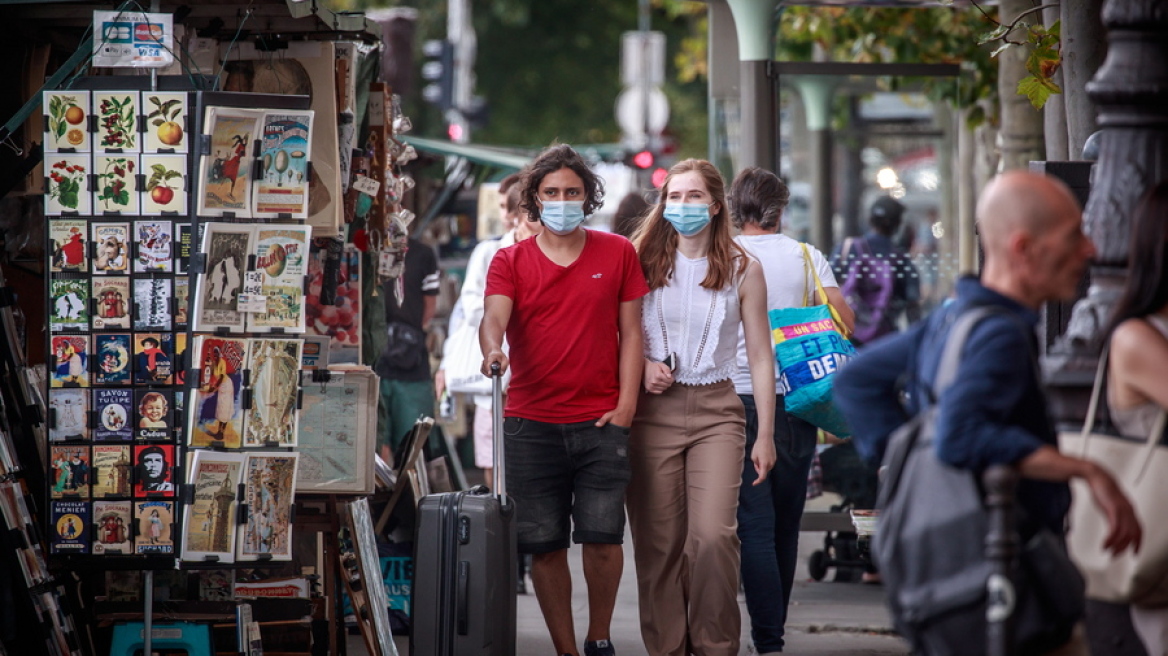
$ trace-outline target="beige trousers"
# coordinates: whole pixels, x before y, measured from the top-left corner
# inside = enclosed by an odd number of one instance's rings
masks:
[[[629,452],[632,474],[626,501],[634,546],[642,635],[650,656],[737,656],[742,622],[738,605],[739,557],[736,512],[745,445],[744,409],[730,381],[702,386],[673,385],[661,395],[642,393],[631,431]]]

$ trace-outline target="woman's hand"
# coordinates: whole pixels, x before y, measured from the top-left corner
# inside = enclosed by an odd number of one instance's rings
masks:
[[[663,363],[646,360],[643,372],[643,386],[649,393],[656,394],[661,394],[672,385],[674,381],[672,373],[668,367]]]
[[[773,439],[767,438],[768,439],[757,439],[751,453],[751,460],[756,469],[757,477],[752,485],[758,485],[765,481],[770,471],[776,463],[777,457]]]

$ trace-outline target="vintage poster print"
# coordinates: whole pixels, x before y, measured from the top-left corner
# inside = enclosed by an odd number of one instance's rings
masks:
[[[94,386],[115,385],[129,385],[131,381],[131,356],[132,350],[130,333],[105,333],[93,335],[96,363],[92,374]]]
[[[133,270],[138,273],[173,272],[173,225],[171,221],[150,219],[134,222],[134,230],[136,235],[134,264]]]
[[[193,386],[195,390],[192,398],[187,401],[191,404],[189,413],[191,424],[189,434],[189,445],[197,447],[211,446],[213,442],[222,442],[225,448],[239,448],[242,442],[243,412],[241,405],[243,370],[247,360],[247,340],[201,336],[196,336],[193,346],[192,362],[198,364],[197,380]]]
[[[93,330],[122,329],[129,329],[131,325],[130,309],[131,293],[130,278],[125,276],[108,276],[104,277],[95,277],[92,282],[93,309],[94,313],[91,319]]]
[[[253,155],[252,144],[258,139],[262,115],[262,111],[220,107],[207,107],[204,131],[211,136],[210,154],[204,156],[197,193],[197,211],[200,216],[220,216],[231,214],[238,218],[250,218]]]
[[[90,183],[90,155],[45,155],[44,168],[46,172],[45,189],[45,216],[56,216],[69,214],[88,215],[93,213],[93,196]]]
[[[132,501],[112,501],[100,500],[94,502],[93,507],[94,531],[92,553],[98,555],[115,555],[132,553]]]
[[[93,111],[98,119],[98,130],[94,137],[95,143],[94,152],[103,152],[135,153],[140,151],[138,122],[139,114],[138,103],[139,91],[120,91],[116,92],[93,92]]]
[[[255,268],[262,275],[261,292],[266,301],[266,312],[248,313],[248,329],[253,332],[265,332],[275,329],[299,333],[305,330],[304,283],[309,253],[309,243],[311,228],[307,226],[272,226],[262,225],[257,227],[255,236],[256,252]]]
[[[90,439],[90,430],[88,424],[89,398],[87,390],[79,389],[51,389],[48,393],[48,401],[52,419],[49,429],[49,441],[69,441]]]
[[[185,426],[183,421],[185,406],[186,393],[184,389],[179,388],[174,391],[175,407],[175,440],[180,443],[183,443],[185,439]],[[180,334],[184,339],[186,334]],[[179,373],[185,374],[185,371]]]
[[[265,454],[259,453],[248,453],[244,469],[244,500],[248,505],[248,519],[240,530],[237,560],[243,561],[256,560],[265,555],[270,555],[272,560],[291,560],[291,508],[293,503],[298,455],[294,453]]]
[[[93,446],[93,480],[92,489],[94,498],[117,497],[129,497],[131,492],[131,475],[132,467],[130,457],[130,445],[117,445],[101,444]]]
[[[192,453],[188,466],[187,481],[194,487],[193,502],[187,509],[182,541],[181,558],[187,561],[217,560],[224,563],[233,563],[236,540],[236,519],[237,497],[245,456],[241,454],[200,450]]]
[[[297,404],[299,375],[302,341],[297,339],[270,339],[256,338],[251,340],[249,362],[251,392],[251,406],[245,412],[243,447],[273,446],[294,447],[297,443]]]
[[[175,493],[175,446],[170,444],[134,445],[134,496],[148,496],[173,497]]]
[[[174,362],[177,363],[174,369],[174,377],[173,381],[176,386],[185,386],[186,382],[186,369],[184,365],[186,362],[186,354],[188,346],[188,334],[185,332],[179,332],[175,334],[174,343]],[[181,403],[176,404],[176,413],[181,412]]]
[[[172,337],[170,333],[135,333],[134,338],[134,381],[140,384],[167,385],[173,382],[174,365]]]
[[[96,416],[97,424],[93,432],[94,441],[130,441],[133,437],[132,419],[134,400],[132,390],[128,388],[103,388],[94,390],[94,408]]]
[[[206,254],[206,269],[198,278],[195,301],[194,331],[209,332],[223,327],[232,332],[243,332],[245,328],[245,315],[238,311],[238,295],[242,288],[247,267],[248,256],[252,251],[253,230],[250,226],[234,224],[210,223],[205,228],[202,243],[202,252]]]
[[[186,157],[181,155],[143,155],[141,159],[142,172],[146,177],[145,187],[142,191],[142,200],[143,214],[156,215],[173,215],[187,216],[188,178]]]
[[[50,281],[50,330],[54,332],[83,331],[88,329],[89,319],[89,279],[65,279],[55,278]]]
[[[194,242],[191,224],[187,223],[178,223],[175,228],[176,239],[175,240],[176,244],[174,248],[175,256],[174,269],[177,274],[187,274],[192,251],[192,246]]]
[[[93,274],[98,275],[124,274],[130,272],[130,256],[129,252],[130,236],[130,224],[126,222],[109,223],[101,222],[91,223],[92,239],[95,243],[96,253],[93,260]]]
[[[85,501],[66,500],[50,502],[50,510],[52,527],[51,534],[51,553],[88,553],[89,549],[90,523],[90,512],[89,503]]]
[[[308,269],[309,282],[305,301],[306,313],[306,333],[329,337],[328,364],[361,363],[361,299],[360,252],[351,244],[347,244],[342,251],[335,295],[330,295],[324,284],[325,261],[328,254],[326,249],[315,250],[309,260]]]
[[[88,273],[88,257],[87,226],[84,221],[69,219],[55,219],[49,221],[49,228],[52,252],[50,271],[54,273]]]
[[[143,153],[187,153],[189,148],[186,130],[188,111],[188,95],[183,92],[166,93],[142,91],[142,109],[146,113],[142,147]]]
[[[134,435],[135,439],[144,440],[151,440],[170,439],[173,434],[173,399],[171,390],[161,390],[139,389],[135,391],[136,410],[134,416],[135,426]]]
[[[265,115],[262,128],[260,177],[256,183],[253,217],[262,218],[307,218],[309,187],[308,169],[309,145],[313,115],[311,111],[286,114],[273,113]]]
[[[135,553],[144,554],[170,554],[174,552],[172,533],[174,517],[174,501],[134,501],[134,520],[137,525],[137,534],[134,539]]]
[[[297,452],[301,455],[297,477],[297,491],[306,493],[371,494],[374,487],[373,463],[368,455],[374,448],[378,386],[377,376],[367,367],[348,371],[330,371],[330,380],[324,383],[312,382],[309,375],[304,375],[304,402],[298,420],[300,431]]]
[[[189,322],[190,311],[189,282],[189,278],[183,276],[179,276],[174,279],[174,322],[176,329],[187,329]]]
[[[89,383],[88,361],[89,355],[89,337],[85,335],[53,336],[51,342],[53,366],[50,376],[50,386],[67,388],[88,387]]]
[[[94,155],[94,171],[98,177],[94,191],[94,211],[98,214],[113,213],[134,215],[139,213],[139,189],[137,180],[138,166],[138,158],[135,154],[131,156],[117,155]]]
[[[172,287],[170,278],[136,278],[133,280],[134,308],[135,314],[133,324],[134,330],[170,330],[172,326]]]
[[[52,472],[51,496],[56,499],[72,496],[89,497],[89,483],[90,467],[88,447],[82,446],[52,446],[50,455]]]
[[[43,96],[43,111],[48,120],[45,124],[46,130],[43,145],[45,153],[68,152],[89,152],[91,148],[88,120],[90,104],[90,91],[44,91]]]

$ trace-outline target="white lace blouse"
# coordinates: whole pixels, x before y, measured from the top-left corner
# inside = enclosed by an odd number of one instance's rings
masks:
[[[701,287],[708,265],[706,258],[688,259],[679,252],[676,256],[673,275],[666,286],[652,291],[645,299],[642,306],[642,320],[646,358],[656,361],[663,361],[670,352],[678,355],[678,365],[674,375],[675,382],[687,385],[706,385],[730,379],[736,371],[737,336],[740,323],[739,292],[739,276],[733,276],[730,284],[720,290],[714,291]]]

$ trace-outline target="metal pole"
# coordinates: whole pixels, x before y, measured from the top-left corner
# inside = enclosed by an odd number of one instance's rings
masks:
[[[985,541],[986,555],[991,565],[991,573],[987,581],[987,656],[1011,656],[1016,596],[1014,582],[1014,564],[1018,550],[1018,538],[1014,518],[1015,491],[1018,479],[1017,472],[1011,467],[999,465],[987,469],[983,476],[989,519],[988,532]]]
[[[143,656],[152,656],[153,585],[154,574],[153,570],[148,569],[143,571],[144,588],[144,597],[145,601],[144,605],[143,632]]]

